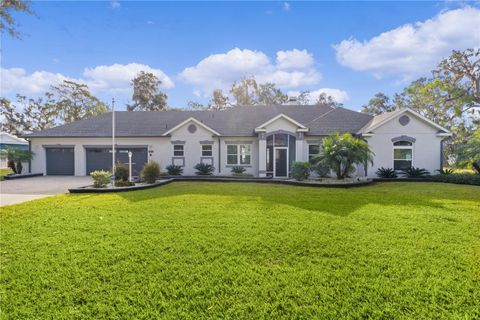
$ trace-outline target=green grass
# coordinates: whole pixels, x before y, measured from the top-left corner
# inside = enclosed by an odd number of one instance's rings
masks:
[[[13,173],[13,171],[9,168],[1,168],[0,171],[0,181],[3,181],[5,176],[8,174]]]
[[[332,189],[244,183],[197,183],[177,182],[164,187],[128,193],[89,195],[63,195],[3,208],[0,215],[1,237],[1,319],[8,319],[257,319],[356,319],[361,318],[394,319],[472,319],[480,317],[480,187],[434,183],[388,183],[352,189]]]

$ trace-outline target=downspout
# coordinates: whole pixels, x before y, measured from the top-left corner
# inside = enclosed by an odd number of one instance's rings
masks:
[[[442,170],[443,168],[443,159],[444,153],[443,149],[444,147],[443,142],[443,138],[440,142],[440,168],[438,169]]]
[[[28,172],[31,173],[31,157],[29,157],[28,163],[29,169],[28,167]],[[31,140],[29,139],[27,140],[29,144],[28,147],[29,154],[31,154]]]
[[[217,137],[218,141],[218,172],[220,175],[221,171],[221,150],[220,137]]]

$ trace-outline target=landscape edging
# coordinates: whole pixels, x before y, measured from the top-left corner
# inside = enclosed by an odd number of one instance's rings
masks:
[[[140,190],[162,186],[174,182],[244,182],[265,183],[289,185],[309,187],[338,188],[348,188],[366,186],[374,183],[374,180],[369,180],[355,183],[335,184],[325,184],[286,180],[274,180],[270,178],[243,178],[239,179],[235,178],[219,177],[204,177],[206,176],[198,177],[193,176],[189,177],[182,176],[184,177],[171,178],[152,184],[137,186],[132,186],[112,188],[95,188],[87,187],[73,188],[69,189],[69,193],[103,193],[122,192]]]

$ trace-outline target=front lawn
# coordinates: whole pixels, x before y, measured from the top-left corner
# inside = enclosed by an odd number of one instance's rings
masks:
[[[3,181],[5,176],[12,173],[14,172],[9,168],[0,168],[0,181]]]
[[[200,183],[176,182],[164,187],[127,193],[63,195],[3,208],[0,215],[1,243],[0,315],[2,319],[238,319],[312,319],[365,318],[398,319],[479,319],[480,313],[480,187],[437,183],[387,183],[352,189],[331,189],[248,183]]]

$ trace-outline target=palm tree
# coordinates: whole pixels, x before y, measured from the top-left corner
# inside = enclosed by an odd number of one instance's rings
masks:
[[[368,163],[373,163],[373,153],[367,143],[363,140],[354,137],[348,133],[342,134],[336,133],[323,139],[323,145],[322,154],[314,160],[319,163],[320,161],[330,167],[335,172],[338,179],[343,179],[349,176],[350,173],[355,169],[355,165],[361,164],[365,165]]]
[[[32,159],[34,155],[34,153],[30,151],[17,149],[13,148],[9,148],[5,149],[1,149],[0,153],[2,157],[8,159],[8,167],[12,169],[12,171],[16,174],[21,174],[23,169],[22,161],[23,162],[28,161]]]

